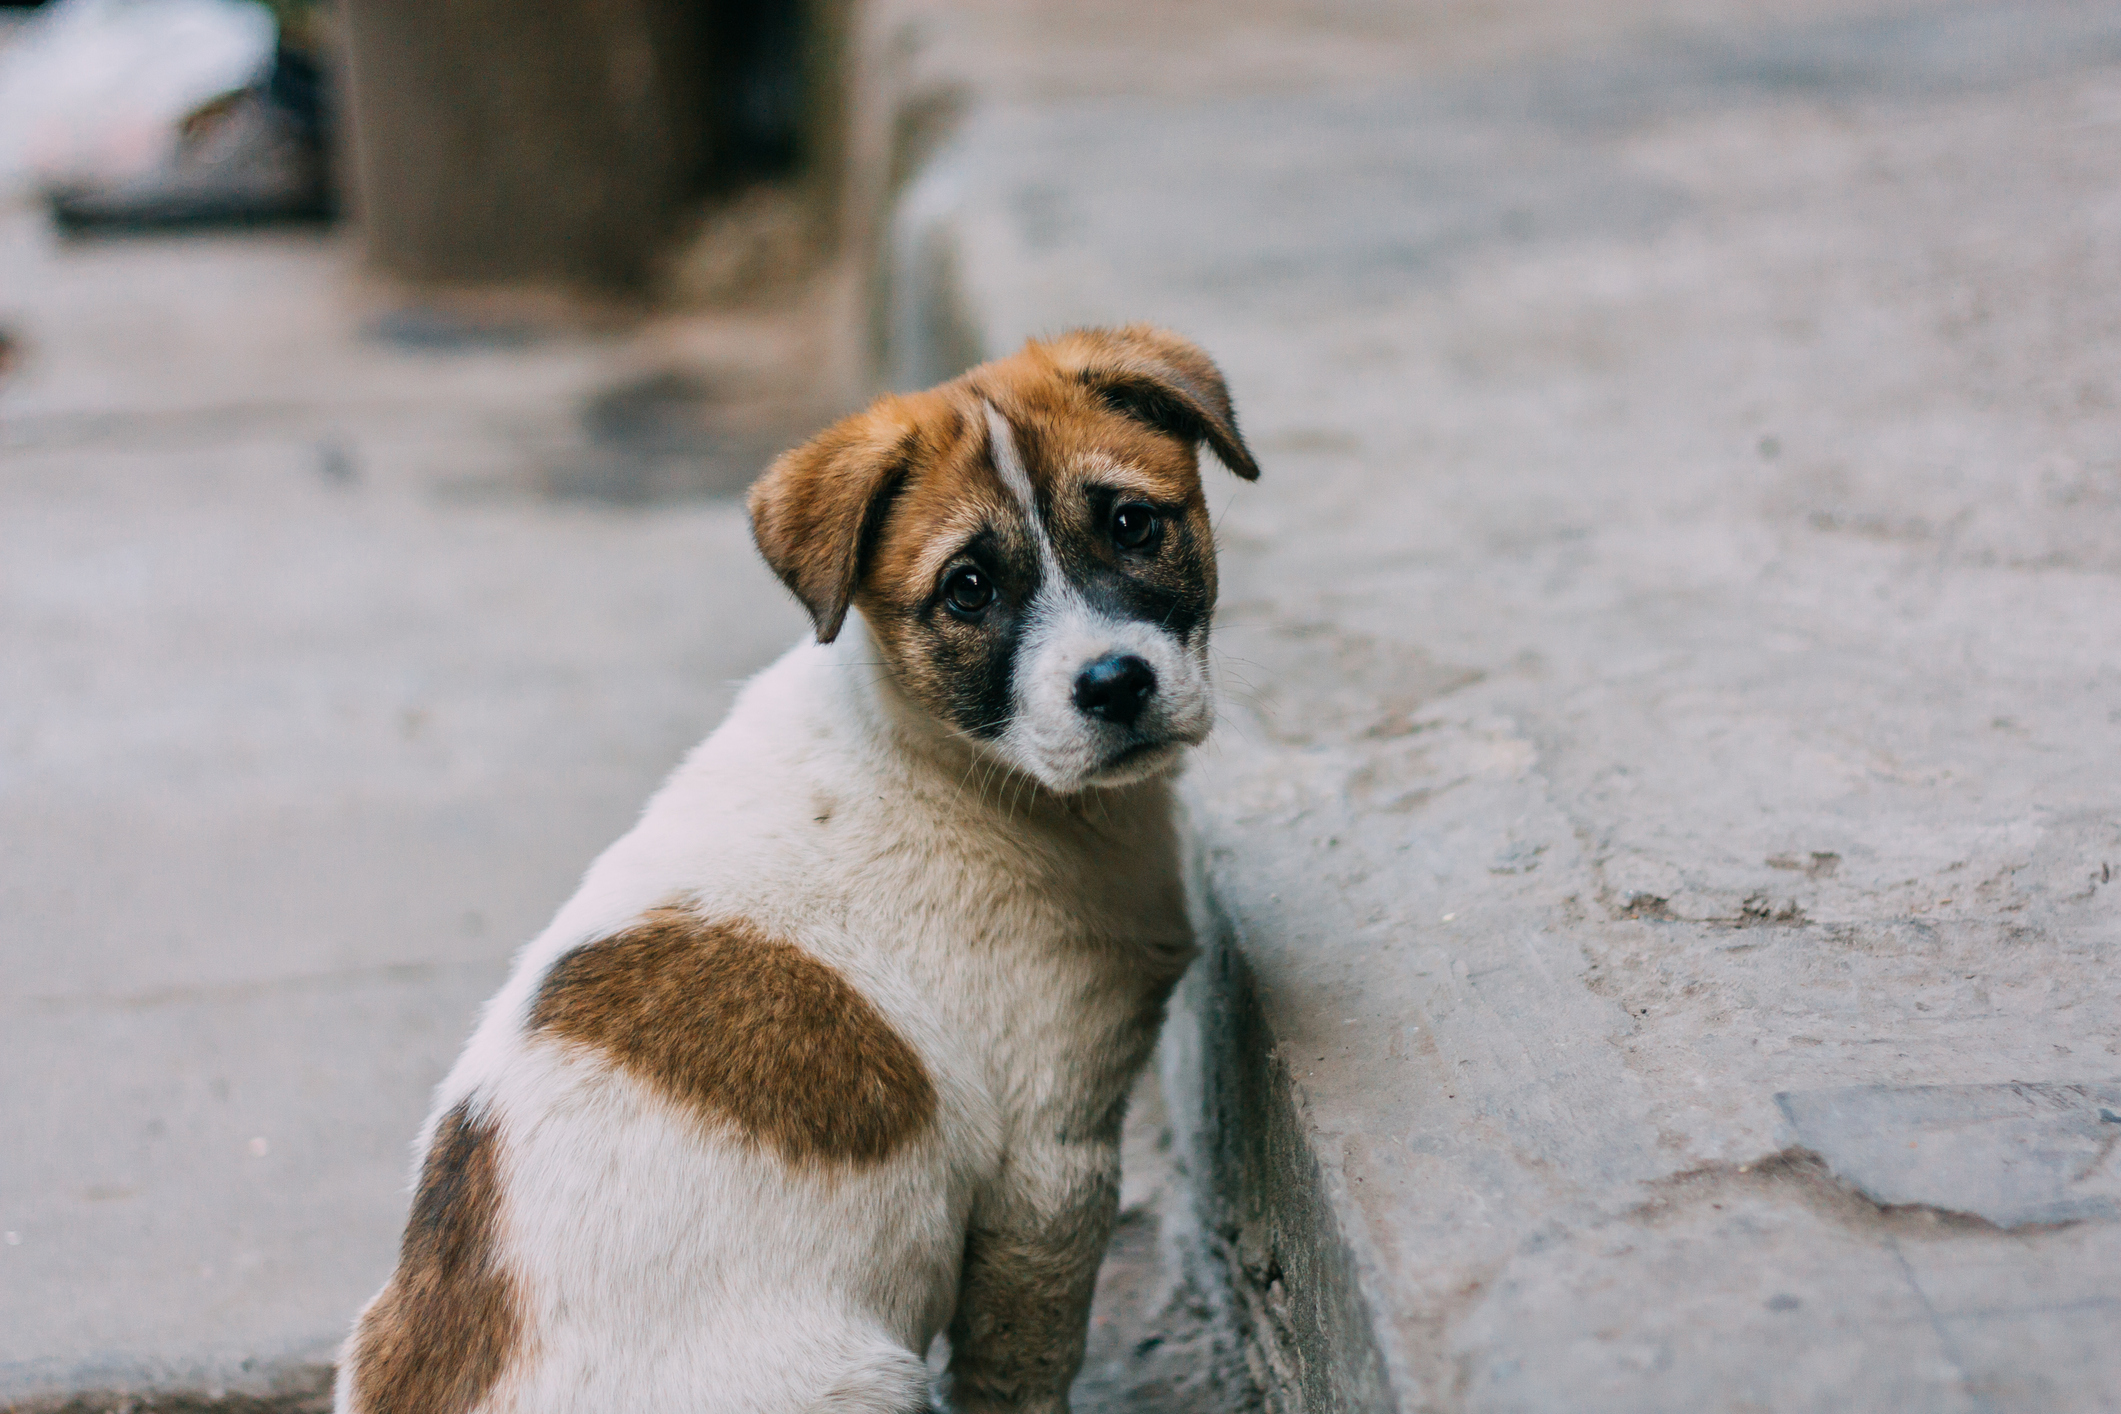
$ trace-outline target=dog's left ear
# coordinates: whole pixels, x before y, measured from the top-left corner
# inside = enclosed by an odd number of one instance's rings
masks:
[[[904,481],[920,441],[917,420],[908,398],[886,398],[862,413],[844,419],[800,447],[780,455],[752,487],[747,500],[755,541],[763,557],[809,612],[819,641],[828,644],[837,636],[860,580],[865,552],[873,545],[889,503]]]
[[[1172,332],[1142,323],[1114,329],[1083,329],[1064,335],[1048,347],[1063,371],[1088,388],[1110,408],[1160,431],[1194,444],[1204,441],[1229,470],[1248,481],[1258,479],[1260,470],[1239,432],[1226,382],[1212,359],[1197,345]]]

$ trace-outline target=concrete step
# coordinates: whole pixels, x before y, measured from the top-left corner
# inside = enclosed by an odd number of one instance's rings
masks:
[[[1189,778],[1204,928],[1215,943],[1170,1039],[1207,1208],[1246,1309],[1253,1364],[1277,1410],[2086,1410],[2121,1406],[2121,1105],[2121,223],[2121,15],[2082,4],[1565,5],[1527,2],[1465,11],[1240,6],[1226,14],[927,10],[898,46],[916,99],[960,116],[898,203],[886,250],[890,348],[909,387],[1071,323],[1151,319],[1195,336],[1223,362],[1265,480],[1210,483],[1226,562],[1218,644],[1229,709]]]

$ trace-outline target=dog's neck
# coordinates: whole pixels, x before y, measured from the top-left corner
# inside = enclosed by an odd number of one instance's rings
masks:
[[[1058,792],[1002,758],[990,745],[948,726],[916,702],[897,681],[882,650],[857,610],[852,610],[835,640],[822,648],[837,670],[834,675],[847,705],[863,729],[891,747],[900,759],[932,777],[940,787],[971,793],[977,799],[1008,803],[1006,813],[1016,822],[1043,816],[1072,820],[1110,818],[1115,812],[1139,809],[1169,810],[1171,781],[1177,770],[1121,786],[1091,786],[1071,793]]]

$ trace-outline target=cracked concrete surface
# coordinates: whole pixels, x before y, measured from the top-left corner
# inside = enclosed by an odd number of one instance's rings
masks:
[[[1227,560],[1220,637],[1230,710],[1190,781],[1214,928],[1237,958],[1201,999],[1222,1031],[1225,1221],[1283,1409],[2105,1409],[2121,1403],[2113,1152],[2095,1115],[2121,1070],[2121,246],[2121,23],[2109,8],[2053,3],[1518,5],[1340,11],[1264,6],[1192,45],[1076,23],[1132,62],[1035,64],[1037,21],[1000,6],[940,27],[935,52],[1019,58],[958,67],[968,115],[902,204],[892,257],[904,376],[1065,323],[1150,317],[1197,335],[1225,364],[1266,479],[1213,490]],[[1897,1118],[1833,1126],[1805,1107],[1860,1090]],[[1335,82],[1310,60],[1366,44],[1369,66]]]

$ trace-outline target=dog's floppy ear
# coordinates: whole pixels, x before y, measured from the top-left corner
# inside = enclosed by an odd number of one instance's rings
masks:
[[[1261,472],[1239,432],[1225,380],[1212,359],[1193,342],[1152,325],[1140,324],[1114,329],[1079,329],[1053,342],[1052,352],[1060,366],[1115,411],[1190,443],[1205,442],[1230,471],[1247,480],[1256,480]]]
[[[891,500],[905,480],[920,438],[906,398],[885,398],[865,412],[844,419],[801,446],[781,455],[752,486],[748,497],[754,540],[765,560],[810,613],[818,640],[827,644],[837,637],[860,580],[864,555],[874,541]]]

